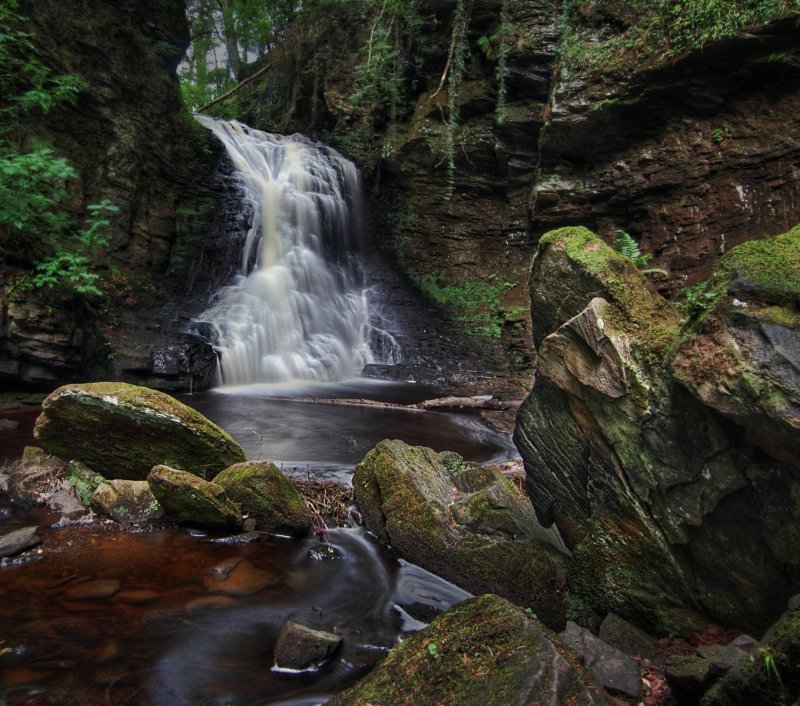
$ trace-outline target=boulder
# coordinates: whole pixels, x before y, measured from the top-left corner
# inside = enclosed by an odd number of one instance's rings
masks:
[[[494,592],[531,609],[548,625],[563,626],[564,610],[559,590],[564,585],[566,558],[556,537],[539,526],[530,503],[497,470],[464,462],[458,454],[436,452],[428,448],[410,446],[399,440],[383,440],[356,467],[353,478],[354,494],[367,528],[392,545],[399,555],[441,576],[474,593]]]
[[[79,460],[107,477],[140,480],[145,479],[153,466],[163,464],[190,471],[204,478],[210,477],[231,464],[246,460],[245,453],[228,434],[194,410],[163,393],[129,384],[104,382],[63,386],[44,399],[42,413],[35,424],[34,435],[47,450],[63,458]]]
[[[66,481],[72,485],[85,507],[90,508],[92,495],[99,486],[106,481],[105,477],[89,468],[89,467],[79,461],[72,460],[67,464]]]
[[[402,706],[505,706],[509,704],[540,706],[610,704],[602,690],[593,685],[590,675],[579,666],[574,654],[537,621],[515,606],[495,595],[484,595],[458,604],[439,616],[425,629],[409,636],[375,669],[352,688],[333,698],[328,706]]]
[[[598,637],[607,644],[628,655],[651,659],[656,657],[657,651],[650,637],[645,633],[627,621],[613,613],[609,613],[603,620],[599,628]]]
[[[788,362],[793,349],[789,333],[777,335],[786,356],[744,351],[743,336],[729,347],[740,351],[750,368],[730,366],[723,355],[702,357],[703,347],[691,343],[706,330],[731,331],[722,314],[742,309],[729,290],[737,248],[722,263],[718,311],[683,329],[673,307],[650,288],[644,275],[629,261],[583,228],[565,228],[543,235],[531,268],[532,318],[538,365],[533,389],[519,410],[514,438],[525,463],[528,490],[541,523],[555,524],[571,550],[568,604],[579,623],[596,625],[602,615],[612,612],[658,632],[692,632],[707,619],[757,632],[766,628],[798,585],[800,514],[798,464],[772,447],[791,448],[786,443],[800,391]],[[773,316],[790,323],[796,276],[784,272],[766,302]],[[763,403],[737,416],[700,392],[710,386],[717,397],[742,397],[736,386],[748,387]],[[784,262],[798,261],[783,251],[797,246],[776,239]],[[732,423],[751,425],[752,439],[742,432]],[[779,410],[784,410],[785,422],[775,422]],[[768,385],[774,370],[775,386]],[[781,314],[773,310],[782,301]]]
[[[30,526],[11,531],[4,534],[0,535],[0,557],[9,557],[36,546],[42,542],[41,538],[38,534],[38,526]]]
[[[636,699],[640,697],[640,680],[638,667],[631,657],[604,642],[589,631],[568,620],[566,629],[559,636],[563,642],[580,656],[585,667],[589,669],[596,682],[608,690]]]
[[[800,703],[800,600],[796,597],[790,603],[787,611],[767,631],[763,637],[760,646],[753,648],[745,658],[740,659],[710,691],[706,693],[701,702],[702,706],[737,706],[744,704],[751,706],[787,706]]]
[[[148,476],[147,481],[153,494],[170,518],[180,523],[221,531],[240,528],[242,521],[241,513],[228,497],[220,486],[187,472],[171,468],[164,465],[158,465],[153,468]]]
[[[307,533],[312,523],[312,513],[298,492],[273,463],[250,461],[228,467],[216,476],[212,481],[224,489],[230,499],[239,506],[243,514],[255,520],[255,529],[262,531],[300,537]]]
[[[136,481],[117,479],[101,483],[94,491],[90,499],[91,507],[93,511],[107,516],[122,524],[135,524],[157,520],[163,516],[164,511],[151,490],[147,481]]]
[[[338,635],[329,631],[311,627],[289,619],[284,625],[279,635],[275,648],[275,664],[273,668],[279,671],[300,671],[314,669],[327,662],[342,642],[342,638]]]

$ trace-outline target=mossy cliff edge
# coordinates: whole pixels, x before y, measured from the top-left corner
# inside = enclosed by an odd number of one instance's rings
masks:
[[[644,274],[584,228],[564,228],[544,235],[533,261],[530,284],[537,367],[535,386],[519,411],[515,440],[525,460],[528,489],[540,520],[557,526],[573,552],[569,572],[569,605],[573,615],[589,622],[611,610],[663,631],[677,631],[705,618],[754,631],[764,630],[781,612],[788,597],[800,590],[800,557],[796,549],[800,531],[800,465],[797,449],[800,427],[800,302],[797,295],[800,229],[736,247],[723,258],[710,284],[717,294],[712,307],[684,323],[670,303],[654,292]]]

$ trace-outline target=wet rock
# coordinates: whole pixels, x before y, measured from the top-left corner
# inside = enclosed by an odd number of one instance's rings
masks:
[[[364,679],[329,702],[330,706],[359,706],[369,703],[379,706],[391,704],[413,704],[417,706],[485,706],[489,704],[515,704],[535,706],[566,706],[570,704],[610,704],[608,699],[586,670],[576,664],[574,655],[537,621],[529,618],[523,611],[497,596],[485,595],[456,605],[436,618],[426,629],[409,636]]]
[[[24,447],[21,460],[25,462],[38,460],[49,455],[45,450],[37,446],[27,445]]]
[[[38,534],[38,527],[34,526],[30,526],[11,531],[0,535],[0,557],[8,557],[13,556],[27,550],[40,544],[42,541]]]
[[[106,481],[105,477],[97,473],[81,462],[73,460],[67,465],[66,479],[75,489],[82,502],[85,507],[89,508],[91,504],[91,499],[92,495],[100,484]]]
[[[240,511],[230,500],[221,487],[192,474],[163,465],[153,467],[146,480],[153,494],[169,518],[179,523],[217,530],[239,529],[242,520]]]
[[[48,494],[46,501],[47,506],[59,513],[65,518],[70,519],[74,519],[82,516],[87,513],[87,509],[72,484],[65,480],[60,480]]]
[[[796,704],[800,699],[800,606],[796,600],[790,603],[789,609],[767,630],[759,646],[752,649],[746,657],[738,661],[727,673],[702,699],[701,706],[737,706],[744,704],[751,706],[768,706]]]
[[[714,312],[682,332],[673,307],[650,289],[644,276],[625,258],[583,228],[565,228],[543,235],[531,269],[532,318],[538,360],[534,388],[519,410],[514,438],[525,463],[528,490],[541,523],[556,525],[573,553],[570,562],[570,604],[586,625],[611,611],[656,632],[691,633],[707,619],[753,631],[763,631],[798,585],[800,507],[793,499],[797,486],[797,462],[772,449],[792,428],[796,404],[788,400],[800,398],[800,376],[772,343],[746,350],[744,339],[716,348],[692,344],[705,336],[724,338],[735,328]],[[760,259],[777,247],[785,266],[769,265],[783,288],[773,293],[768,314],[791,322],[785,303],[775,311],[778,301],[793,301],[796,236],[771,245],[769,240],[757,244]],[[716,283],[719,305],[732,323],[754,311],[741,316],[728,296],[726,274],[742,257],[735,248],[724,260]],[[711,402],[731,396],[730,406],[747,395],[732,392],[750,384],[762,401],[745,414],[724,419],[724,404]],[[737,349],[748,362],[743,368],[735,362]],[[732,420],[748,428],[745,440]],[[757,411],[772,404],[769,414]]]
[[[269,462],[248,461],[230,466],[217,475],[212,481],[224,489],[230,499],[239,506],[243,514],[255,520],[255,529],[262,531],[299,537],[306,535],[312,523],[311,511],[297,491],[274,464]]]
[[[629,656],[604,642],[589,631],[568,620],[566,629],[558,636],[581,657],[583,663],[590,671],[597,683],[611,691],[621,693],[638,700],[640,694],[640,680],[637,665]]]
[[[252,595],[268,587],[278,585],[281,581],[281,577],[271,571],[260,569],[242,557],[238,557],[215,567],[210,570],[203,580],[206,587],[209,591],[239,596]]]
[[[335,560],[343,559],[344,557],[343,552],[332,545],[323,543],[318,543],[309,548],[308,553],[309,558],[316,561]]]
[[[114,596],[114,600],[120,602],[130,604],[141,604],[152,603],[158,601],[160,596],[157,592],[146,589],[125,589],[117,592]]]
[[[204,596],[190,601],[185,605],[185,609],[190,612],[209,609],[229,607],[237,605],[236,599],[227,596],[217,595],[215,596]]]
[[[103,482],[96,488],[91,497],[91,509],[97,513],[105,515],[122,524],[136,524],[153,521],[159,519],[164,515],[164,511],[151,490],[147,481],[133,481],[120,479]]]
[[[19,421],[8,419],[0,419],[0,431],[17,431],[19,427]]]
[[[289,619],[284,625],[279,635],[275,648],[275,664],[274,669],[281,670],[300,671],[314,669],[328,661],[339,646],[342,640],[340,636],[334,633],[304,625]]]
[[[607,644],[630,656],[638,656],[648,659],[655,659],[657,652],[652,641],[648,635],[622,618],[610,612],[603,620],[599,628],[598,637]]]
[[[522,605],[530,606],[547,625],[563,625],[563,603],[554,587],[563,585],[566,561],[553,536],[539,525],[527,500],[496,470],[466,463],[456,454],[440,454],[423,447],[412,447],[401,441],[383,440],[356,467],[353,478],[354,494],[367,528],[389,542],[401,556],[475,593],[494,591]]]
[[[200,414],[167,395],[150,389],[121,383],[91,383],[61,387],[45,399],[42,413],[35,424],[34,435],[46,449],[62,457],[79,460],[107,477],[140,480],[145,478],[154,465],[164,464],[190,471],[202,477],[210,477],[231,464],[245,460],[244,451],[229,435]]]
[[[121,584],[118,579],[95,579],[84,581],[68,587],[60,594],[63,599],[70,601],[84,601],[97,600],[111,597],[119,591]]]

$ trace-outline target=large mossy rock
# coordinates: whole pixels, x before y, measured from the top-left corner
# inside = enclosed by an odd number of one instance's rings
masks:
[[[34,435],[47,450],[63,458],[79,460],[108,478],[145,479],[153,466],[163,464],[189,471],[204,478],[210,477],[228,466],[246,459],[244,451],[228,434],[196,411],[161,392],[123,383],[104,382],[70,385],[59,388],[45,399],[42,413],[35,424]]]
[[[159,519],[163,516],[164,512],[152,491],[147,481],[135,481],[119,479],[113,479],[99,484],[91,495],[90,504],[92,510],[96,512],[107,516],[122,524],[135,524],[151,522]]]
[[[329,706],[506,706],[553,706],[611,704],[604,693],[593,685],[588,673],[577,665],[578,659],[538,622],[510,603],[494,595],[484,595],[455,606],[435,619],[428,628],[407,638],[376,669],[350,689],[329,702]]]
[[[779,353],[743,354],[749,368],[722,365],[719,359],[699,360],[691,343],[698,331],[680,329],[680,322],[671,305],[653,292],[634,265],[583,228],[565,228],[544,235],[533,262],[531,276],[532,313],[538,361],[534,388],[519,410],[515,439],[525,462],[528,488],[539,518],[546,526],[555,523],[573,553],[570,566],[570,605],[574,616],[588,622],[610,611],[665,632],[691,628],[700,615],[756,632],[765,629],[800,582],[798,543],[800,516],[797,469],[777,454],[770,459],[768,441],[755,448],[746,431],[753,428],[756,438],[778,439],[794,413],[790,404],[751,406],[752,415],[724,415],[687,381],[716,380],[715,395],[738,398],[733,380],[748,388],[753,383],[753,359],[776,360]],[[785,382],[792,377],[784,366],[775,368],[776,384],[770,384],[766,366],[761,366],[759,399],[792,398]],[[719,306],[731,311],[736,305],[723,286]],[[780,407],[785,420],[777,424],[769,418]],[[734,426],[730,420],[750,425],[744,431]],[[783,302],[795,301],[783,291]]]
[[[703,697],[701,706],[739,706],[745,704],[749,706],[793,706],[800,703],[800,594],[790,601],[788,609],[774,625],[765,634],[759,647],[753,649],[747,657],[738,661],[730,671]]]
[[[213,482],[223,488],[230,499],[240,507],[242,513],[254,519],[257,530],[300,537],[307,533],[312,523],[312,515],[308,506],[294,487],[273,463],[250,461],[228,467],[214,478]]]
[[[564,584],[566,559],[556,538],[540,526],[529,502],[497,470],[464,462],[457,454],[436,452],[426,447],[412,447],[399,440],[383,440],[356,467],[353,478],[354,494],[368,529],[389,542],[401,556],[475,593],[496,593],[534,610],[545,623],[556,628],[564,627],[564,608],[560,591]]]
[[[242,523],[241,512],[227,496],[223,488],[216,484],[202,479],[190,473],[162,465],[153,468],[148,476],[147,481],[153,494],[170,518],[179,523],[222,531],[239,529]]]

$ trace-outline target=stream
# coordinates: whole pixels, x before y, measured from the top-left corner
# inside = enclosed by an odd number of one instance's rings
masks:
[[[331,529],[329,539],[340,558],[320,560],[312,550],[319,541],[264,537],[255,543],[230,544],[204,532],[174,528],[132,531],[108,521],[69,524],[47,510],[18,508],[0,494],[0,533],[31,524],[39,524],[43,544],[20,559],[6,560],[0,571],[0,699],[2,706],[134,705],[139,706],[235,706],[320,704],[364,674],[411,630],[419,629],[432,616],[468,596],[463,591],[416,566],[398,560],[362,528]],[[476,415],[311,402],[309,398],[366,398],[408,403],[430,396],[430,390],[420,386],[360,380],[339,384],[234,388],[182,396],[183,400],[223,426],[244,446],[249,457],[271,458],[288,472],[349,482],[353,466],[382,438],[401,438],[411,443],[458,451],[471,461],[502,460],[516,455],[506,436],[486,428]],[[309,625],[336,630],[344,639],[333,659],[316,671],[295,674],[273,671],[273,652],[279,631],[289,617]],[[223,592],[208,577],[239,560],[273,577],[268,586],[251,594]],[[0,454],[13,461],[28,442],[37,410],[2,415],[20,420],[19,430],[0,432]]]

